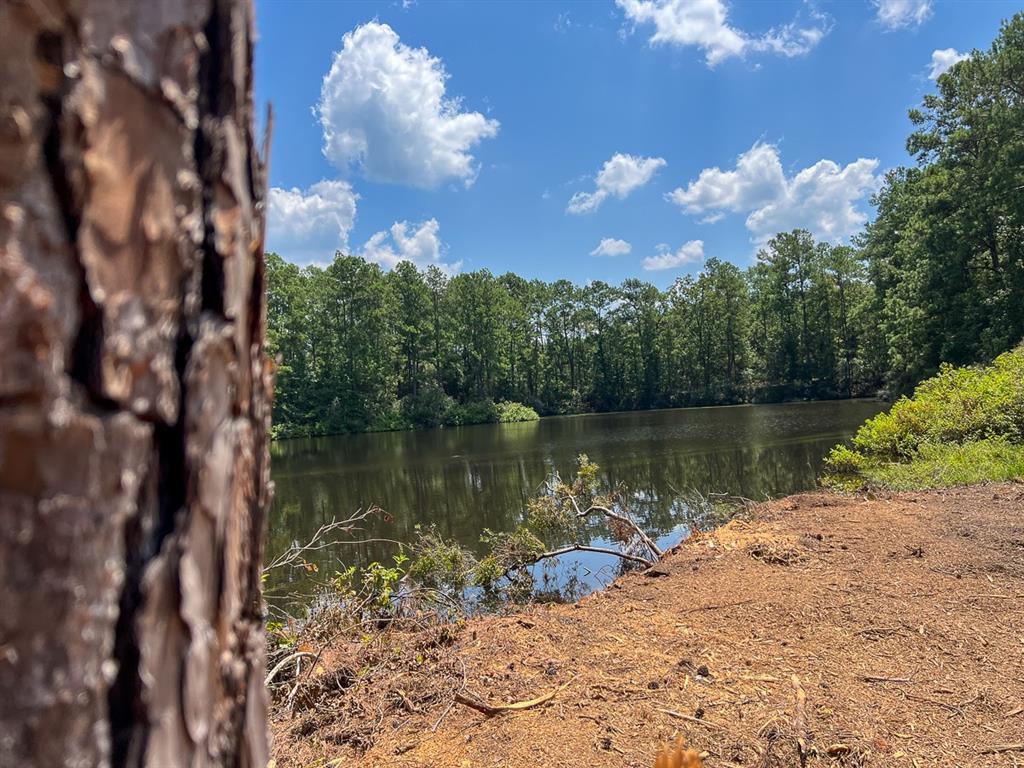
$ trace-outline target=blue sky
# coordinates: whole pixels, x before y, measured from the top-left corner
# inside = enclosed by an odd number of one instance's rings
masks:
[[[988,48],[1002,20],[1021,8],[1017,3],[926,0],[726,2],[722,0],[605,0],[598,2],[330,2],[257,0],[256,88],[259,105],[274,104],[267,247],[298,263],[328,262],[337,248],[391,266],[402,258],[452,271],[481,269],[580,282],[641,277],[664,287],[713,256],[745,266],[772,232],[802,225],[828,241],[844,241],[872,214],[868,200],[885,169],[909,162],[903,145],[911,127],[905,113],[935,86],[930,76],[973,48]]]

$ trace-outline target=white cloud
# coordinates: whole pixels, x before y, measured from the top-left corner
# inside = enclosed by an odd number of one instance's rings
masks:
[[[655,271],[671,269],[690,264],[702,263],[704,256],[704,244],[702,240],[693,240],[685,243],[673,253],[667,245],[661,244],[657,247],[659,252],[657,255],[645,258],[643,264],[643,268],[648,271]]]
[[[746,226],[756,243],[762,243],[778,232],[798,228],[806,229],[819,238],[835,242],[845,239],[862,227],[868,216],[855,205],[878,187],[877,159],[861,158],[843,167],[830,160],[823,159],[787,178],[780,161],[777,147],[759,142],[738,158],[735,170],[723,171],[717,167],[703,170],[698,177],[685,188],[678,188],[665,197],[689,214],[706,215],[705,221],[717,221],[724,212],[747,213]]]
[[[402,43],[390,26],[372,21],[344,35],[342,48],[336,55],[322,85],[321,97],[316,109],[323,129],[325,156],[343,172],[355,164],[369,180],[430,188],[452,178],[471,185],[480,169],[470,150],[483,139],[496,136],[500,123],[477,112],[462,112],[460,99],[445,96],[448,75],[441,60],[431,56],[425,48],[412,48]]]
[[[347,249],[349,233],[355,222],[358,196],[347,182],[322,180],[304,191],[297,188],[286,189],[274,187],[269,190],[267,219],[268,223],[267,247],[294,261],[301,262],[330,259],[335,251]]]
[[[894,29],[912,26],[918,26],[925,22],[932,14],[932,0],[874,0],[877,20],[887,28]]]
[[[785,180],[776,148],[772,145],[758,142],[749,150],[739,156],[735,170],[723,171],[717,167],[702,170],[697,180],[690,183],[686,189],[678,188],[669,194],[668,198],[689,213],[701,213],[712,212],[710,220],[715,222],[720,217],[718,213],[726,210],[734,212],[759,207],[785,193]]]
[[[612,257],[626,255],[631,252],[632,248],[630,243],[621,239],[611,238],[603,238],[595,249],[590,252],[590,256],[608,256]]]
[[[649,39],[650,44],[674,44],[684,46],[696,46],[705,52],[706,63],[712,67],[731,57],[742,57],[749,51],[774,53],[788,57],[804,55],[814,48],[831,29],[831,22],[827,16],[811,8],[807,10],[808,19],[797,19],[787,24],[772,28],[761,36],[753,36],[728,24],[728,7],[723,0],[615,0],[632,24],[654,24],[654,32]]]
[[[433,265],[448,273],[458,272],[462,262],[447,263],[442,261],[445,249],[439,237],[439,223],[433,218],[413,226],[408,221],[395,222],[389,230],[382,230],[372,235],[362,248],[361,254],[366,260],[377,263],[386,268],[390,269],[402,261],[410,261],[420,269]]]
[[[771,29],[759,37],[748,41],[748,48],[753,51],[774,53],[788,58],[792,58],[805,55],[815,48],[831,30],[832,26],[831,20],[826,15],[812,9],[808,12],[813,22],[812,26],[802,26],[795,21]]]
[[[954,65],[959,62],[970,58],[970,53],[961,53],[952,48],[934,50],[931,56],[931,60],[929,76],[930,80],[937,80],[939,76],[947,71]]]
[[[595,192],[578,192],[572,196],[567,207],[567,213],[580,214],[594,212],[610,195],[623,199],[636,189],[648,183],[658,169],[666,165],[666,161],[659,157],[642,157],[617,153],[611,159],[605,162],[595,178]]]

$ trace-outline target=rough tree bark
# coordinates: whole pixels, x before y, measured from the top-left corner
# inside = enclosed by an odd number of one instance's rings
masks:
[[[260,581],[261,541],[269,497],[267,441],[271,371],[263,351],[263,166],[254,147],[251,69],[253,11],[248,0],[0,0],[0,766],[266,766],[267,756]]]

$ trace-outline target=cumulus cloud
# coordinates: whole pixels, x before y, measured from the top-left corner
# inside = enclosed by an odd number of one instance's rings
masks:
[[[931,59],[929,77],[932,80],[937,80],[939,76],[949,70],[953,65],[970,57],[970,53],[961,53],[953,48],[937,49],[932,52]]]
[[[716,167],[703,170],[686,188],[678,188],[665,197],[687,213],[707,216],[706,221],[718,220],[726,212],[747,213],[746,226],[756,243],[763,243],[777,232],[798,228],[807,229],[819,238],[835,242],[845,239],[863,226],[868,217],[856,205],[878,187],[877,159],[861,158],[845,166],[824,159],[790,177],[785,176],[776,146],[759,142],[738,158],[735,169],[724,171]]]
[[[276,251],[296,262],[304,262],[329,259],[335,251],[347,249],[349,233],[355,222],[358,196],[347,182],[323,180],[304,190],[297,188],[286,189],[274,187],[268,191],[267,229],[268,250]]]
[[[372,21],[344,35],[342,49],[336,53],[331,67],[324,79],[316,111],[322,125],[324,140],[323,151],[328,160],[343,172],[356,165],[369,180],[431,188],[451,178],[471,185],[480,169],[470,150],[483,139],[496,136],[500,123],[477,112],[462,111],[461,100],[446,95],[446,81],[449,76],[441,60],[433,56],[424,48],[413,48],[403,44],[390,26]]]
[[[631,252],[632,248],[630,243],[621,239],[611,238],[603,238],[595,249],[590,252],[590,256],[608,256],[612,257],[626,255]]]
[[[739,156],[735,170],[723,171],[717,167],[702,170],[697,180],[690,183],[686,189],[678,188],[669,194],[668,198],[689,213],[697,214],[710,212],[719,219],[719,212],[758,208],[785,193],[785,180],[777,150],[773,145],[758,142],[751,149]]]
[[[913,26],[919,26],[927,20],[932,14],[932,0],[874,0],[877,20],[884,26],[890,29],[895,29]]]
[[[595,190],[591,192],[578,192],[571,197],[566,212],[574,214],[592,213],[610,196],[623,199],[636,189],[648,183],[658,169],[666,165],[666,161],[659,157],[642,157],[625,154],[616,153],[611,159],[605,162],[595,178]]]
[[[704,244],[702,240],[693,240],[685,243],[673,252],[667,244],[661,244],[657,245],[658,254],[644,259],[643,268],[648,271],[657,271],[671,269],[691,264],[701,263],[704,258]]]
[[[791,57],[804,55],[811,51],[831,29],[831,21],[827,16],[811,8],[788,24],[778,26],[759,36],[749,34],[729,24],[727,4],[722,0],[615,0],[626,16],[635,25],[653,24],[654,31],[649,40],[652,45],[667,44],[697,47],[704,51],[707,65],[712,67],[731,57],[742,57],[749,52],[766,52]]]
[[[458,271],[462,261],[451,263],[441,261],[445,250],[439,236],[439,222],[433,218],[416,225],[406,221],[396,222],[387,230],[378,231],[369,238],[361,250],[361,254],[366,260],[377,263],[386,268],[390,269],[402,261],[410,261],[420,269],[433,265],[450,274]]]

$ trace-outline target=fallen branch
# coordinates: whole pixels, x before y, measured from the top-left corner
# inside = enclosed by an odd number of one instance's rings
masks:
[[[696,606],[683,609],[678,612],[683,613],[710,610],[716,610],[729,607],[734,607],[748,604],[754,602],[753,598],[734,602],[718,604],[713,604],[701,606]]]
[[[581,510],[572,496],[569,497],[577,511],[577,518],[584,518],[595,512],[598,512],[609,518],[623,523],[631,528],[644,543],[651,552],[655,555],[656,559],[661,559],[664,553],[646,533],[641,529],[637,523],[627,516],[619,514],[608,508],[600,505],[592,505],[585,509]]]
[[[473,695],[467,695],[461,692],[456,692],[454,698],[455,702],[462,704],[483,714],[488,717],[492,717],[496,715],[511,711],[520,711],[541,705],[553,699],[555,695],[565,689],[573,681],[571,680],[546,694],[533,699],[509,704],[489,705]]]
[[[570,545],[559,549],[541,553],[531,560],[531,565],[541,560],[560,556],[575,551],[583,551],[611,555],[649,567],[655,564],[650,560],[618,550],[587,545]]]
[[[806,693],[801,684],[798,676],[794,674],[792,680],[795,697],[795,705],[793,725],[797,738],[797,743],[801,766],[806,763],[808,748],[806,706]]]
[[[354,532],[361,529],[357,524],[364,521],[369,517],[383,514],[383,510],[375,505],[363,510],[359,510],[347,519],[341,520],[333,520],[329,523],[322,525],[310,538],[307,542],[294,544],[261,569],[265,574],[275,569],[290,566],[302,567],[306,565],[305,554],[320,551],[342,543],[352,543],[328,537],[332,534],[341,534],[350,535]]]
[[[1018,751],[1024,751],[1024,742],[1019,743],[995,744],[984,748],[979,751],[983,754],[994,754]]]
[[[306,651],[297,651],[287,656],[277,663],[268,674],[265,680],[265,685],[269,686],[275,678],[278,673],[290,662],[305,657],[317,657],[318,654]]]
[[[660,708],[656,708],[656,711],[666,714],[674,718],[703,725],[713,729],[724,730],[725,727],[716,723],[700,718],[682,713],[675,710]]]
[[[868,675],[864,675],[863,678],[864,682],[871,683],[886,683],[884,682],[905,684],[913,682],[910,678],[900,678]]]

